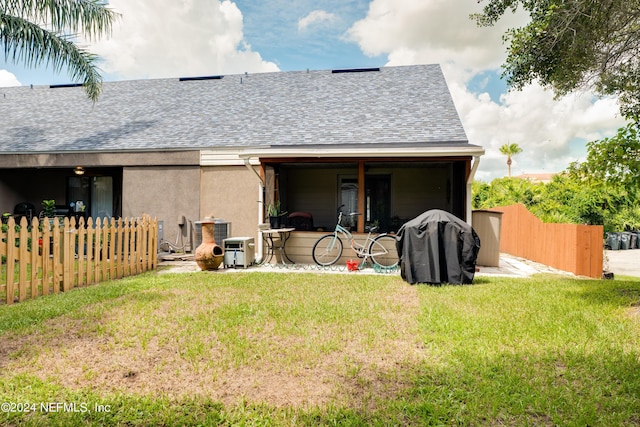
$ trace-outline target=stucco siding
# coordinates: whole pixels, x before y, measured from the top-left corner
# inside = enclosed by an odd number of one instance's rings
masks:
[[[199,167],[157,167],[127,167],[123,169],[123,191],[122,200],[124,217],[136,217],[144,214],[148,214],[163,222],[164,238],[171,242],[176,242],[180,228],[178,224],[179,217],[183,216],[188,220],[195,221],[199,219],[200,207],[200,176]]]
[[[258,242],[259,200],[259,180],[257,175],[244,166],[212,166],[202,168],[201,172],[200,189],[201,202],[200,211],[200,217],[211,216],[231,223],[231,237],[254,237]]]

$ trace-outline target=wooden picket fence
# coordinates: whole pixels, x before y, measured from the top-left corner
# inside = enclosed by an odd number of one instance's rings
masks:
[[[13,218],[9,218],[1,233],[0,248],[1,269],[0,274],[0,302],[12,303],[102,282],[138,274],[155,269],[157,265],[158,221],[149,217],[126,219],[96,219],[95,224],[91,218],[86,222],[81,218],[76,225],[76,218],[32,220],[30,225],[24,216],[17,227]]]
[[[588,225],[544,223],[521,204],[493,208],[490,210],[502,212],[502,219],[500,241],[500,252],[506,253],[541,263],[558,269],[593,278],[601,278],[603,271],[603,256],[604,252],[603,243],[604,232],[602,225]]]

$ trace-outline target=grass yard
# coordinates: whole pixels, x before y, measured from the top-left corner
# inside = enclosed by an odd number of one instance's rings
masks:
[[[332,425],[488,425],[636,426],[640,424],[640,279],[622,279],[611,281],[578,280],[560,276],[537,276],[529,279],[477,278],[472,286],[410,286],[394,275],[267,273],[242,272],[227,274],[201,272],[186,274],[146,274],[0,308],[0,425],[55,426],[117,425],[136,426],[209,425],[264,425],[283,426]]]

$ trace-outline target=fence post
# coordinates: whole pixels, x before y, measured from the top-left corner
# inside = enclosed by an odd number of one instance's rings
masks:
[[[142,264],[142,260],[141,262],[142,257],[141,224],[139,219],[135,221],[135,242],[136,248],[135,271],[137,273],[143,273]]]
[[[158,221],[156,216],[150,223],[150,241],[151,243],[149,251],[149,255],[152,261],[150,268],[154,270],[157,266],[158,242]]]
[[[93,249],[94,253],[93,259],[94,263],[94,283],[99,283],[101,279],[100,274],[101,268],[100,270],[102,240],[101,219],[97,218],[95,223],[95,227],[93,232],[94,238],[94,245]]]
[[[117,246],[116,267],[116,274],[117,278],[121,278],[124,276],[124,272],[123,261],[124,263],[123,254],[124,253],[123,246],[123,228],[122,224],[123,222],[122,218],[118,218],[116,225]]]
[[[60,230],[60,226],[59,221],[56,217],[52,219],[53,225],[53,259],[52,259],[54,278],[54,293],[56,294],[60,292],[61,285],[63,282],[63,264],[61,261],[64,254],[60,251],[63,249],[61,243],[61,234],[63,230]]]
[[[131,256],[130,251],[130,240],[129,236],[130,232],[130,224],[129,219],[125,218],[123,222],[124,223],[123,244],[123,272],[124,276],[129,276],[131,271],[130,264],[130,260]]]
[[[85,259],[85,239],[86,231],[84,222],[84,218],[80,217],[78,220],[77,229],[77,258],[78,262],[77,281],[77,286],[80,287],[84,286],[86,284],[85,267],[86,260]]]
[[[592,249],[590,252],[589,267],[588,275],[593,278],[602,278],[603,270],[604,244],[603,240],[604,232],[604,227],[600,225],[596,226],[589,226],[590,232],[588,236],[590,248],[594,248],[601,247],[602,249],[598,251]]]
[[[108,270],[109,248],[110,244],[109,239],[109,224],[107,219],[108,218],[104,217],[102,223],[101,257],[100,261],[101,267],[101,273],[102,275],[101,280],[106,281],[108,276]]]
[[[141,233],[142,249],[141,247],[142,270],[146,272],[149,270],[149,266],[148,243],[148,219],[146,216],[141,219]]]
[[[46,218],[39,222],[39,227],[43,228],[42,237],[42,257],[41,255],[42,263],[42,289],[43,295],[48,295],[50,291],[50,284],[52,281],[52,263],[50,259],[51,251],[51,231]]]
[[[30,256],[31,266],[30,282],[31,284],[31,298],[39,297],[38,282],[38,270],[39,262],[41,259],[41,249],[39,243],[40,242],[39,237],[38,221],[36,217],[31,218],[31,230],[30,234],[31,244],[31,258]]]
[[[62,286],[63,291],[66,292],[72,289],[73,287],[71,271],[73,266],[74,257],[71,256],[71,249],[72,241],[71,237],[73,232],[70,225],[69,218],[65,217],[63,221],[62,248],[63,281]]]
[[[95,260],[94,256],[95,254],[95,231],[93,222],[92,218],[88,218],[86,225],[86,232],[87,230],[86,239],[86,256],[87,284],[94,284],[94,277],[95,272],[94,268]]]
[[[115,218],[112,217],[109,222],[109,261],[108,259],[109,267],[109,279],[113,281],[116,277],[116,266],[115,259],[117,240],[117,236],[115,230]]]
[[[15,282],[14,278],[15,272],[15,222],[14,218],[10,217],[7,223],[8,229],[7,227],[6,243],[7,247],[6,256],[7,269],[6,267],[6,304],[13,304],[14,300],[14,286]]]
[[[29,237],[28,232],[28,225],[26,217],[23,216],[20,221],[19,244],[18,256],[19,272],[19,301],[21,302],[27,299],[27,274],[29,258],[28,246],[28,241]]]

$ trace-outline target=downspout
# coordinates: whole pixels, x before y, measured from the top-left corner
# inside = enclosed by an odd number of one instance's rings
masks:
[[[467,220],[466,222],[470,225],[472,225],[472,184],[477,170],[479,165],[480,160],[480,156],[473,156],[473,162],[469,176],[467,181],[466,202],[467,208],[467,212],[466,216]]]
[[[250,159],[245,157],[244,161],[244,165],[250,170],[257,176],[259,181],[258,202],[258,223],[261,224],[264,222],[264,211],[263,207],[264,199],[264,188],[265,184],[263,179],[253,167],[250,163]],[[256,247],[257,248],[256,255],[256,262],[258,263],[262,261],[263,247],[263,240],[262,231],[259,229],[258,240]]]

